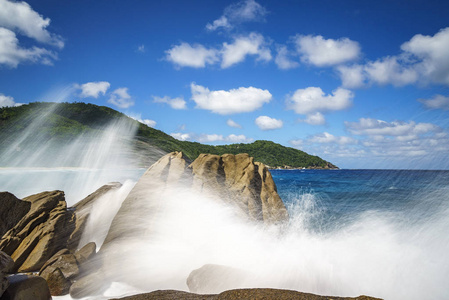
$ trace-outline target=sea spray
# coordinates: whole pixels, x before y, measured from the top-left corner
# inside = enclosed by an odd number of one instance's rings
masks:
[[[6,190],[21,198],[39,192],[58,189],[64,191],[69,206],[74,204],[104,184],[111,181],[124,181],[131,178],[137,179],[144,170],[138,170],[139,163],[136,159],[136,154],[133,148],[133,139],[137,129],[138,123],[125,118],[118,118],[111,122],[75,135],[73,138],[59,138],[52,125],[62,119],[55,113],[59,109],[58,102],[44,106],[47,108],[34,111],[17,121],[18,125],[24,127],[20,134],[8,137],[8,141],[2,141],[0,152],[0,165],[3,169],[0,173],[1,184],[0,190]]]
[[[321,201],[311,193],[300,196],[290,209],[292,216],[290,223],[280,232],[277,228],[246,221],[236,216],[229,207],[180,187],[158,195],[163,197],[162,205],[151,219],[130,219],[130,222],[138,222],[145,233],[116,245],[116,252],[122,256],[115,266],[108,265],[114,276],[110,279],[113,283],[105,295],[116,296],[160,289],[174,289],[187,290],[186,279],[192,270],[197,269],[206,264],[215,264],[243,270],[249,276],[236,287],[267,287],[291,289],[320,294],[347,296],[366,294],[389,299],[444,299],[449,294],[445,283],[449,268],[445,255],[449,249],[447,230],[449,223],[447,201],[437,214],[428,214],[424,220],[421,215],[416,215],[417,220],[413,221],[413,213],[408,221],[398,212],[388,213],[375,210],[360,212],[346,225],[341,224],[333,230],[313,231],[307,218],[326,218],[326,214],[315,207]],[[116,288],[120,286],[127,287],[123,294]],[[437,197],[431,192],[428,197]]]

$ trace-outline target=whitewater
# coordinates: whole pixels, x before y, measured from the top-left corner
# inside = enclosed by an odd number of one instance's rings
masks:
[[[164,195],[164,211],[151,220],[143,219],[129,221],[153,228],[151,239],[140,238],[135,244],[126,246],[132,255],[126,258],[126,264],[116,263],[117,277],[111,282],[105,282],[105,292],[95,299],[104,299],[161,289],[187,290],[186,279],[191,271],[207,264],[218,264],[238,269],[250,275],[248,280],[235,287],[266,287],[290,289],[323,295],[346,296],[368,295],[388,299],[448,299],[449,254],[449,171],[386,170],[271,170],[280,195],[287,207],[290,215],[290,222],[281,226],[265,226],[240,220],[229,209],[198,195],[185,193],[181,188]],[[21,158],[17,151],[8,151],[9,167],[0,169],[0,190],[11,192],[20,198],[46,190],[64,190],[69,207],[108,182],[118,181],[123,184],[121,188],[106,194],[96,202],[82,241],[95,241],[100,249],[113,217],[121,204],[145,170],[129,159],[130,145],[125,141],[136,131],[120,124],[113,124],[95,139],[78,139],[63,148],[59,156],[64,159],[44,168],[38,164],[51,144],[42,149],[36,146],[35,157]],[[83,153],[83,158],[66,160],[77,153]],[[11,149],[20,148],[21,139]],[[71,299],[66,296],[54,299]]]

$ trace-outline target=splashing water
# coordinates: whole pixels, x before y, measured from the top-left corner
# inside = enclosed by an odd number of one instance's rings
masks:
[[[415,171],[387,175],[369,171],[362,173],[354,171],[301,172],[273,172],[274,179],[289,175],[277,181],[278,189],[289,210],[291,221],[280,228],[249,223],[237,217],[230,208],[187,190],[182,185],[163,194],[148,195],[148,199],[159,197],[162,204],[151,218],[129,219],[129,223],[138,224],[142,231],[113,247],[121,259],[108,266],[111,277],[104,283],[107,290],[100,298],[115,297],[160,289],[188,290],[186,280],[191,271],[207,264],[222,265],[244,271],[245,277],[236,287],[266,287],[291,289],[319,294],[342,296],[355,296],[363,294],[390,299],[449,299],[449,289],[446,282],[449,277],[449,233],[448,172],[426,174]],[[122,181],[123,188],[107,193],[95,203],[90,220],[81,241],[95,241],[100,248],[115,213],[144,170],[137,168],[132,159],[130,141],[136,129],[126,123],[113,123],[96,135],[78,137],[66,145],[57,145],[50,141],[45,144],[34,141],[33,127],[37,128],[42,120],[35,120],[34,125],[23,132],[2,155],[2,162],[7,161],[8,168],[0,170],[0,189],[9,191],[21,197],[46,190],[60,189],[65,191],[70,206],[109,181]],[[27,147],[32,150],[32,155],[22,156],[19,150]],[[309,176],[314,179],[304,185],[302,176]],[[234,284],[232,278],[221,278],[225,283]],[[143,209],[150,204],[144,201],[139,204]],[[52,160],[47,160],[48,153],[52,153]],[[54,298],[71,299],[67,296]],[[366,180],[360,181],[365,174]]]

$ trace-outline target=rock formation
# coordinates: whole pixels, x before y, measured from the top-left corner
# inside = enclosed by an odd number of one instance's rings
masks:
[[[24,198],[23,201],[30,203],[30,209],[15,225],[4,234],[0,241],[0,249],[12,257],[15,262],[12,271],[25,272],[29,272],[38,271],[48,259],[65,246],[70,234],[73,230],[74,214],[68,210],[64,198],[64,193],[61,191],[53,191],[51,192],[44,192]]]
[[[219,294],[195,294],[182,291],[168,290],[156,291],[149,293],[130,296],[117,299],[110,299],[113,300],[169,300],[175,299],[194,300],[245,300],[249,299],[268,300],[276,299],[277,300],[382,300],[380,299],[367,296],[351,297],[332,297],[300,292],[291,290],[273,289],[263,288],[265,289],[238,289],[226,291]]]
[[[207,154],[201,154],[191,165],[182,152],[173,152],[164,156],[147,170],[124,201],[120,209],[112,222],[110,229],[104,243],[104,247],[114,240],[131,236],[136,233],[138,225],[122,226],[131,223],[127,220],[150,219],[164,202],[163,194],[172,188],[191,188],[219,201],[223,201],[236,207],[246,216],[250,219],[264,222],[268,224],[282,222],[288,220],[288,214],[284,204],[277,193],[276,186],[268,169],[262,163],[256,162],[246,154],[240,154],[236,155],[226,154],[222,156]],[[141,205],[141,201],[145,201],[145,206]]]

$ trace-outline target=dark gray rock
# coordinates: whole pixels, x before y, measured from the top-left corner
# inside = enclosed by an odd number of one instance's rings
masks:
[[[49,288],[46,281],[42,277],[38,276],[17,274],[15,275],[8,276],[9,286],[4,293],[1,298],[1,300],[48,300],[52,299]]]
[[[27,214],[31,206],[31,202],[23,201],[17,198],[12,194],[8,192],[0,192],[0,238],[8,231],[12,228]]]

